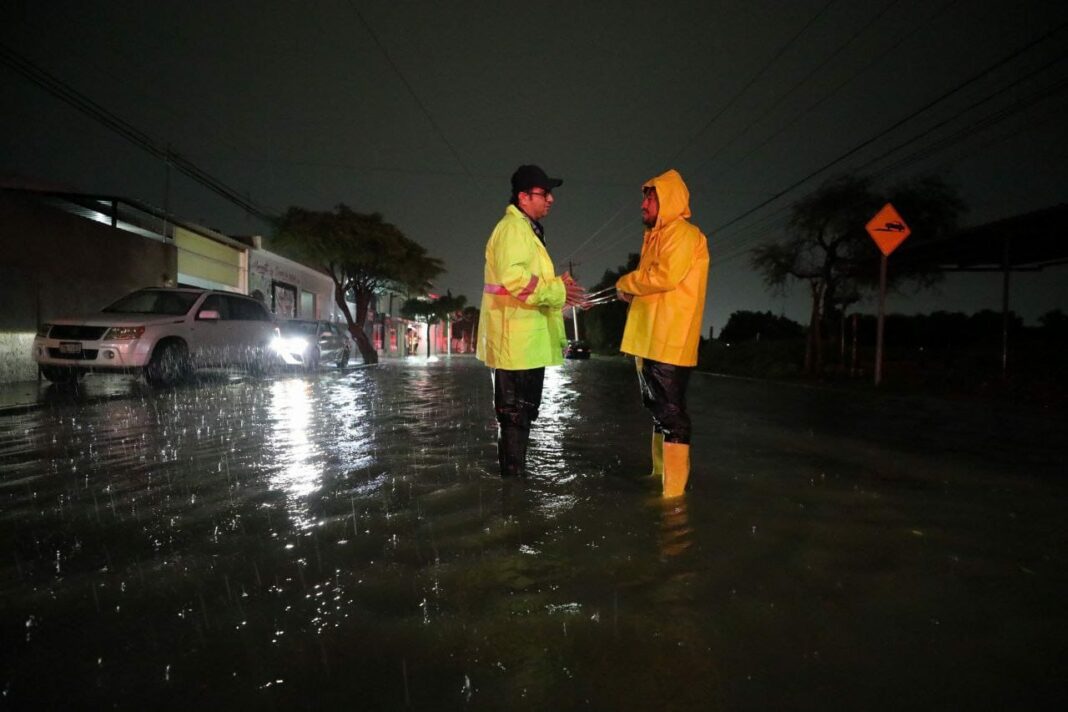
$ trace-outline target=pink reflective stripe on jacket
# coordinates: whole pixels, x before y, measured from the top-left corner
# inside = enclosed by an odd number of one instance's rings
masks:
[[[536,275],[531,277],[528,283],[515,297],[521,301],[526,302],[536,289],[540,279]],[[505,286],[498,284],[486,284],[483,291],[488,294],[506,296],[510,294]]]
[[[537,275],[533,275],[527,285],[516,296],[521,301],[526,302],[536,289],[540,280]]]

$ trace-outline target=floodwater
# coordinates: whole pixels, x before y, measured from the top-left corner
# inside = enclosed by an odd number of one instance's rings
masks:
[[[3,638],[0,707],[16,709],[290,709],[745,710],[1062,709],[1068,692],[1068,492],[1064,417],[1001,405],[880,396],[694,374],[689,395],[695,422],[693,489],[683,500],[665,503],[645,486],[650,425],[641,408],[632,366],[621,360],[574,361],[547,372],[542,413],[532,437],[529,479],[503,482],[497,477],[489,371],[469,356],[260,380],[210,377],[166,392],[130,384],[117,398],[89,401],[58,391],[37,410],[0,416],[0,616]]]

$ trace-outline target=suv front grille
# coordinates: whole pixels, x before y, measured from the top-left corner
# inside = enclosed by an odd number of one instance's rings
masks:
[[[93,341],[98,340],[102,337],[109,327],[74,325],[53,325],[49,333],[49,338],[56,339],[61,339],[78,340],[83,341],[88,340]]]

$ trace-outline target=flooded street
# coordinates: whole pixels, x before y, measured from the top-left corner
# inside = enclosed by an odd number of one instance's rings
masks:
[[[497,478],[490,371],[468,356],[259,380],[216,377],[164,392],[128,383],[96,401],[55,392],[39,408],[0,415],[0,618],[3,626],[2,707],[16,709],[525,709],[744,710],[1060,709],[1068,694],[1068,449],[1065,417],[990,403],[897,398],[694,374],[689,396],[695,423],[693,489],[684,500],[665,503],[639,479],[649,468],[649,426],[629,361],[596,359],[547,370],[541,416],[532,434],[529,479],[513,482]]]

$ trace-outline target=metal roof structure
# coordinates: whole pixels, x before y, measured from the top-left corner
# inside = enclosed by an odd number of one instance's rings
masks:
[[[1063,204],[961,230],[948,238],[927,243],[905,244],[893,257],[899,263],[911,261],[936,266],[941,272],[999,272],[1003,274],[1002,287],[1001,367],[1003,378],[1008,374],[1009,343],[1009,284],[1011,272],[1037,272],[1047,267],[1068,264],[1068,204]]]
[[[35,189],[22,187],[0,186],[0,191],[25,196],[68,213],[122,230],[153,239],[169,241],[174,239],[173,229],[176,225],[185,229],[242,251],[247,250],[249,245],[218,231],[175,216],[164,210],[138,200],[119,196]]]
[[[926,243],[904,244],[893,257],[896,262],[921,262],[935,265],[942,272],[972,272],[1037,271],[1044,268],[1068,263],[1068,203],[1055,206],[961,230],[948,238]]]

